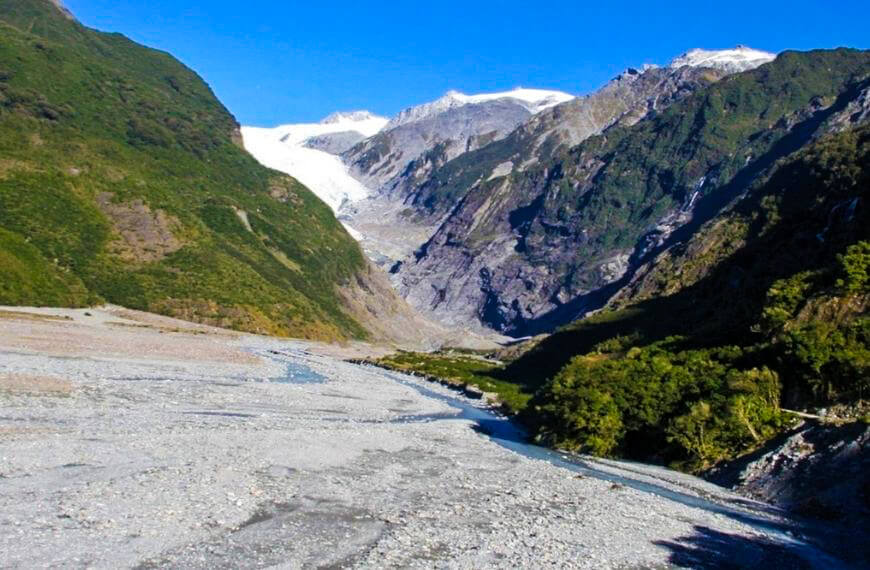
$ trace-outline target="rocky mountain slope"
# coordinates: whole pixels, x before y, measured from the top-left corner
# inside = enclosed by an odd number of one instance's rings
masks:
[[[118,34],[103,33],[84,27],[52,0],[0,0],[0,231],[0,304],[81,306],[103,300],[198,321],[252,331],[313,338],[361,338],[370,335],[362,323],[398,309],[398,298],[372,293],[372,271],[357,244],[338,223],[329,207],[293,178],[261,166],[242,149],[238,123],[196,74],[167,54],[138,45]]]
[[[359,232],[362,246],[370,258],[386,269],[410,253],[429,238],[436,228],[432,220],[423,220],[406,215],[405,197],[432,169],[455,157],[503,137],[531,117],[573,97],[562,92],[533,89],[516,89],[509,92],[469,95],[451,91],[438,100],[404,110],[387,124],[383,131],[348,150],[342,156],[352,175],[370,189],[370,195],[364,200],[346,203],[339,212],[340,219]]]
[[[709,57],[692,59],[685,55],[686,63],[661,69],[654,66],[628,70],[591,95],[566,100],[557,104],[539,105],[536,113],[520,124],[507,135],[468,140],[460,136],[458,140],[444,141],[416,157],[397,174],[389,172],[390,180],[366,200],[346,204],[339,214],[342,219],[360,231],[364,250],[386,269],[393,266],[429,240],[455,203],[457,196],[486,178],[503,176],[515,170],[524,170],[616,124],[630,125],[647,115],[726,75],[742,60],[741,49],[707,53]],[[403,115],[424,117],[429,106],[424,106],[422,111],[409,110],[392,122],[402,124],[409,119]],[[720,62],[719,67],[698,67],[695,61],[710,61],[713,66],[714,60]],[[772,54],[750,50],[755,58],[774,58]],[[440,101],[429,105],[439,108],[449,105]],[[482,177],[476,180],[470,173]],[[464,101],[475,98],[465,96]]]
[[[440,155],[451,158],[506,135],[531,116],[559,103],[572,99],[571,95],[555,91],[524,89],[518,89],[509,92],[468,96],[452,90],[436,101],[406,109],[388,123],[378,135],[360,143],[344,153],[343,158],[352,169],[356,177],[379,194],[389,191],[411,162],[427,152],[437,148]]]
[[[851,106],[861,105],[861,80],[870,73],[870,54],[846,49],[803,53],[787,52],[762,67],[715,81],[715,68],[706,79],[707,84],[636,124],[617,125],[575,147],[550,153],[551,158],[523,168],[522,162],[500,167],[507,154],[498,148],[522,139],[520,132],[446,164],[419,193],[416,203],[436,215],[447,212],[434,237],[397,268],[394,279],[403,295],[415,306],[447,323],[479,323],[517,335],[549,330],[601,306],[646,261],[669,242],[682,239],[740,195],[763,170],[834,127],[832,121]],[[678,66],[671,73],[702,69]]]

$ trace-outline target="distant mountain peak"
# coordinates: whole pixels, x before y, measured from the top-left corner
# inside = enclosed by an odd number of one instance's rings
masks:
[[[351,111],[334,112],[319,122],[322,124],[333,124],[359,122],[382,118],[366,110],[355,110]]]
[[[754,49],[743,45],[738,45],[734,48],[721,50],[693,49],[674,59],[670,64],[669,68],[677,68],[686,66],[695,67],[710,67],[733,73],[745,71],[758,67],[775,59],[777,54]]]
[[[478,104],[500,100],[511,100],[515,101],[527,109],[532,115],[563,102],[573,99],[573,95],[559,91],[517,87],[509,91],[468,95],[456,90],[449,90],[440,98],[434,101],[405,109],[389,122],[387,129],[428,118],[453,108],[471,104]]]

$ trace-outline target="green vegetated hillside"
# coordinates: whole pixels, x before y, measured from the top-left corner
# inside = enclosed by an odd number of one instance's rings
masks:
[[[870,179],[870,125],[822,137],[772,166],[745,189],[745,197],[704,225],[691,239],[660,254],[609,309],[565,327],[504,368],[470,366],[467,360],[445,355],[416,358],[410,355],[385,359],[387,365],[452,377],[505,392],[539,441],[555,447],[662,462],[694,472],[754,449],[789,426],[793,420],[781,407],[801,409],[859,402],[870,393],[870,318],[866,315],[870,296],[870,218],[866,202]],[[523,394],[534,394],[528,404],[498,382],[513,384]]]
[[[244,330],[314,338],[363,337],[366,331],[343,309],[337,287],[365,268],[364,257],[326,205],[293,179],[260,166],[241,148],[237,123],[196,74],[166,53],[142,47],[120,35],[97,32],[79,24],[49,0],[0,0],[0,304],[81,306],[103,300],[131,307]]]
[[[870,126],[823,138],[778,166],[753,187],[746,199],[709,223],[685,245],[663,256],[621,308],[608,310],[562,329],[509,367],[508,375],[549,377],[527,408],[527,418],[542,441],[558,446],[640,458],[682,462],[686,468],[699,469],[754,448],[789,423],[780,406],[798,408],[855,402],[870,394],[870,318],[866,315],[870,296],[870,220],[866,202],[870,179]],[[668,293],[649,294],[648,287],[668,289]]]

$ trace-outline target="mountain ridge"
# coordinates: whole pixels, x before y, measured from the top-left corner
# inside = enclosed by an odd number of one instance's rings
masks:
[[[664,235],[689,221],[678,216],[683,203],[694,209],[710,207],[712,197],[692,205],[694,191],[701,197],[743,168],[730,153],[747,152],[741,160],[751,164],[763,150],[749,152],[754,145],[764,148],[834,102],[830,85],[850,81],[851,73],[867,73],[867,53],[850,50],[783,53],[776,61],[744,74],[731,75],[666,108],[662,113],[633,127],[618,127],[609,135],[595,137],[571,150],[564,158],[509,176],[484,181],[463,196],[444,198],[446,204],[457,203],[430,242],[399,268],[397,275],[402,293],[415,306],[431,313],[434,306],[446,322],[461,322],[459,307],[466,307],[465,320],[479,319],[526,335],[525,314],[537,320],[545,312],[564,311],[564,315],[541,327],[551,327],[574,318],[600,303],[593,294],[618,281],[628,268],[639,242],[629,244],[628,235],[642,237],[660,223],[665,224]],[[749,124],[719,129],[718,117],[729,98],[735,101],[737,112],[745,104],[747,116],[770,115],[773,128],[765,138],[729,139],[734,136],[749,137],[751,128],[768,129],[767,122],[756,117]],[[658,165],[648,158],[664,151],[652,151],[653,141],[670,152],[688,153],[699,144],[681,147],[692,135],[713,137],[701,147],[711,158],[695,159],[675,170],[666,159]],[[748,92],[757,89],[778,90],[780,83],[793,92],[753,104]],[[681,188],[670,207],[649,197],[676,186]],[[645,165],[641,175],[634,174],[618,192],[620,172],[632,172],[630,163]],[[573,258],[591,260],[594,250],[600,251],[593,264],[575,273]],[[460,192],[464,180],[474,181],[478,175],[474,169],[465,178],[455,172],[447,178],[458,181]],[[804,80],[793,79],[784,69],[799,69],[809,76]],[[638,197],[646,204],[643,217],[635,219],[637,208]],[[475,157],[464,160],[473,169],[485,164]],[[631,188],[625,199],[607,198],[607,192],[624,193]],[[677,135],[664,145],[658,132]],[[636,228],[633,235],[622,233],[625,222]],[[737,140],[746,140],[747,150],[738,152]],[[619,215],[606,224],[599,215]],[[696,126],[679,114],[698,117]],[[636,144],[645,136],[649,150]],[[555,276],[561,284],[543,285]],[[579,196],[576,204],[569,203],[570,196]],[[629,134],[630,128],[647,135]],[[615,147],[616,140],[625,142],[623,147]],[[679,171],[685,179],[672,178]]]

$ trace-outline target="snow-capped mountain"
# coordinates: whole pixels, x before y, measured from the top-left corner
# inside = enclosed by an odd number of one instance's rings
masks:
[[[377,133],[387,124],[388,119],[374,115],[366,111],[356,111],[348,113],[334,113],[319,123],[307,124],[292,124],[271,128],[242,127],[242,134],[245,147],[261,164],[293,176],[309,188],[337,212],[343,202],[359,200],[367,196],[370,192],[364,185],[352,177],[339,157],[326,151],[310,147],[310,141],[333,135],[347,135],[354,136],[361,140]]]
[[[355,111],[335,112],[320,121],[319,125],[333,125],[343,127],[342,130],[353,130],[365,135],[370,136],[381,130],[389,119],[375,115],[368,111],[362,110]]]
[[[468,95],[455,91],[449,91],[439,99],[403,110],[387,124],[381,132],[342,153],[342,158],[351,168],[352,174],[377,193],[389,193],[408,175],[418,171],[417,162],[430,164],[434,161],[443,162],[505,136],[532,116],[556,105],[574,99],[572,95],[560,91],[518,88],[511,91]]]
[[[574,98],[574,96],[558,91],[535,89],[517,88],[511,91],[471,95],[467,95],[455,90],[450,90],[442,97],[434,101],[405,109],[398,114],[384,129],[388,130],[409,123],[418,122],[455,108],[471,104],[476,104],[499,100],[510,100],[517,103],[533,114]]]
[[[677,68],[685,66],[713,68],[732,73],[736,73],[753,69],[771,61],[776,58],[776,54],[750,48],[741,44],[732,49],[716,50],[693,49],[674,59],[670,64],[669,68]]]

